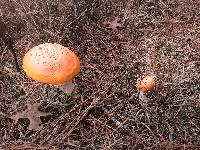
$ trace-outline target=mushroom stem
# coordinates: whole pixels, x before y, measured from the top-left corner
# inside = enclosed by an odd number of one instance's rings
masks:
[[[62,84],[58,85],[56,85],[57,88],[61,90],[65,93],[71,95],[74,89],[75,85],[72,81],[71,79],[70,81],[68,81]]]
[[[139,92],[139,97],[140,103],[144,106],[146,106],[148,102],[148,99],[145,93],[146,92],[140,91]]]

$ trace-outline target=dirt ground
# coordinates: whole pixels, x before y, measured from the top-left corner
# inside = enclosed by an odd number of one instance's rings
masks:
[[[1,45],[0,52],[0,149],[55,149],[70,149],[93,150],[97,149],[114,150],[159,150],[163,149],[190,150],[200,149],[200,0],[45,0],[0,0],[1,20],[5,26],[0,24]],[[33,47],[46,42],[59,43],[73,50],[81,60],[81,71],[73,81],[77,85],[74,93],[70,96],[51,86],[34,81],[27,77],[22,69],[22,60],[25,53]],[[146,94],[148,99],[145,103],[139,99],[135,82],[138,77],[149,74],[154,75],[156,79],[156,89]],[[9,41],[1,38],[7,33],[13,42],[13,46],[9,46]],[[16,59],[20,68],[16,69]]]

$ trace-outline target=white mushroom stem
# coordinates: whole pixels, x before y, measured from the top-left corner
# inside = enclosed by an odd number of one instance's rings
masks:
[[[65,82],[64,84],[56,85],[57,88],[61,90],[65,93],[69,95],[71,95],[75,87],[75,85],[72,81],[72,80]]]
[[[139,91],[139,99],[142,105],[145,106],[147,105],[148,101],[148,99],[146,95],[143,91]]]

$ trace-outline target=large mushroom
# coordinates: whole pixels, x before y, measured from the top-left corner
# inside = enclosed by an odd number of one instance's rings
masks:
[[[64,92],[68,94],[71,94],[75,86],[72,82],[72,79],[79,73],[80,69],[80,62],[76,54],[67,48],[59,44],[55,43],[45,43],[34,47],[28,51],[25,55],[23,59],[23,68],[25,72],[28,76],[34,80],[44,83],[48,84],[53,85],[60,89]]]

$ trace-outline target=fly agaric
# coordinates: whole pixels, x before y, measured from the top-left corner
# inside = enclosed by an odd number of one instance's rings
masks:
[[[137,79],[136,86],[139,90],[143,92],[150,91],[154,89],[156,84],[154,78],[153,77],[148,75],[149,76],[143,77],[141,77]]]
[[[148,75],[148,76],[145,77],[143,76],[137,79],[136,86],[139,91],[139,99],[141,102],[142,106],[146,106],[148,102],[148,97],[147,99],[146,92],[149,91],[150,91],[154,89],[156,84],[154,79],[153,76]]]
[[[64,92],[68,94],[71,94],[75,86],[72,82],[72,79],[79,73],[80,69],[80,62],[76,54],[67,48],[59,44],[55,43],[45,43],[34,47],[28,51],[25,55],[23,59],[23,68],[25,72],[28,76],[34,80],[44,83],[54,85],[58,88],[62,90]]]

